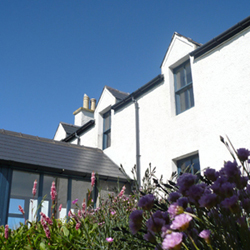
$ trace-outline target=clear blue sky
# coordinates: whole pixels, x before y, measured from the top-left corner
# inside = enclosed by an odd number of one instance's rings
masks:
[[[60,121],[70,123],[74,122],[73,112],[81,106],[84,93],[88,94],[90,98],[99,99],[102,90],[105,85],[130,93],[142,86],[160,73],[160,65],[170,42],[172,36],[175,31],[201,43],[205,43],[240,21],[250,15],[250,0],[232,1],[218,1],[138,0],[4,0],[0,0],[0,128],[4,129],[43,137],[52,138]]]

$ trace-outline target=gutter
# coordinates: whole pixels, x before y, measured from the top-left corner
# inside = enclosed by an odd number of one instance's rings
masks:
[[[95,120],[91,120],[89,121],[82,126],[77,130],[62,140],[61,141],[65,142],[69,142],[75,138],[78,138],[81,133],[88,128],[89,128],[95,124]]]
[[[161,74],[159,75],[151,80],[151,81],[144,85],[140,88],[135,91],[121,101],[113,105],[114,106],[110,107],[116,111],[124,106],[129,103],[133,102],[133,98],[137,98],[141,96],[144,93],[148,91],[159,84],[164,80],[164,76]]]
[[[192,52],[191,51],[190,56],[192,56],[195,58],[197,58],[221,44],[232,37],[245,29],[250,26],[250,16],[249,16],[229,29],[217,36],[203,45]]]

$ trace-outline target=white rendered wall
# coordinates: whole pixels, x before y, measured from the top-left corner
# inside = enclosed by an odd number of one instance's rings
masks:
[[[249,134],[250,120],[250,48],[250,28],[234,37],[211,52],[194,61],[193,68],[194,96],[195,95],[196,110],[199,115],[198,125],[199,123],[200,162],[203,167],[210,166],[219,169],[223,164],[223,160],[232,160],[228,152],[219,140],[219,135],[228,135],[230,139],[236,148],[245,147],[250,149],[250,138]]]
[[[57,141],[60,141],[66,137],[66,133],[62,125],[61,124],[60,122],[57,129],[57,130],[53,139]]]

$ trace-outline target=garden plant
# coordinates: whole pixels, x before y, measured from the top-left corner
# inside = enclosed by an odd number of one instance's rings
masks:
[[[76,199],[72,202],[77,210],[76,214],[69,211],[66,221],[55,219],[56,209],[53,201],[51,219],[41,212],[39,221],[27,221],[16,229],[12,230],[6,225],[0,227],[0,249],[120,249],[151,249],[162,250],[169,249],[178,250],[182,249],[217,250],[244,250],[250,248],[250,233],[249,229],[250,207],[249,160],[250,151],[243,148],[235,150],[228,139],[228,143],[221,136],[221,141],[225,144],[233,157],[232,161],[225,162],[224,166],[218,171],[211,168],[205,169],[204,173],[192,174],[187,171],[178,176],[173,175],[172,179],[167,182],[156,178],[155,169],[148,168],[143,179],[143,187],[135,187],[132,195],[125,195],[125,185],[116,193],[110,193],[108,199],[101,200],[98,208],[93,209],[90,194],[87,201],[80,202]],[[52,201],[56,200],[56,193],[55,186],[52,182],[51,193]],[[97,176],[92,172],[91,183],[91,189],[95,185]],[[31,193],[35,193],[36,183],[35,183]],[[23,208],[19,207],[20,212],[24,213]],[[136,172],[134,167],[132,173]]]

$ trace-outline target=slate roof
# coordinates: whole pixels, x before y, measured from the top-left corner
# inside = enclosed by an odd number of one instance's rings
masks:
[[[80,127],[80,126],[73,125],[71,124],[66,124],[68,123],[61,122],[61,124],[63,127],[67,135],[67,136],[77,131]]]
[[[117,176],[121,180],[125,181],[127,178],[119,169],[117,165],[113,162],[99,149],[76,145],[44,138],[3,130],[0,130],[0,163],[7,165],[15,166],[27,169],[41,170],[69,175],[81,176],[83,177],[90,176],[93,171],[99,174],[100,178],[117,180]]]
[[[126,93],[110,87],[109,86],[105,86],[118,101],[123,100],[125,98],[130,94],[128,93]]]

